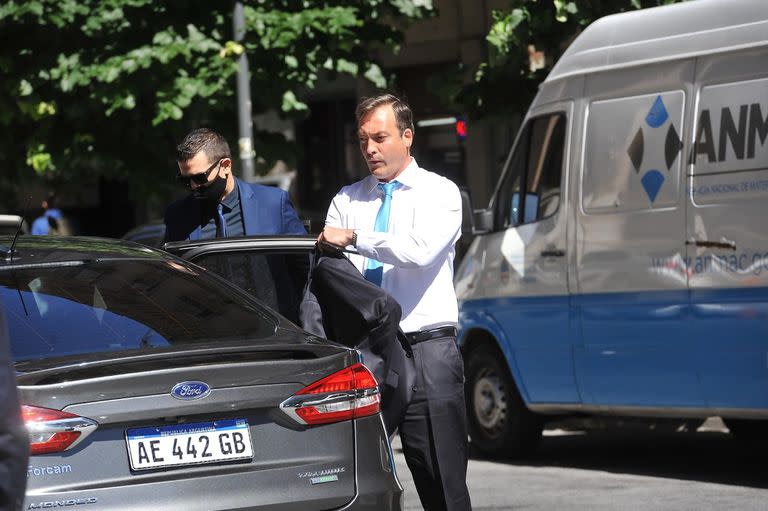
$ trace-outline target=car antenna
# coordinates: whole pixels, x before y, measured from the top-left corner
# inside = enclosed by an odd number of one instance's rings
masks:
[[[10,248],[6,254],[6,259],[9,263],[13,263],[13,257],[15,246],[17,242],[19,235],[21,234],[24,220],[25,217],[31,202],[31,195],[28,195],[26,204],[20,219],[19,223],[14,239]]]
[[[31,195],[28,195],[26,204],[21,217],[18,228],[11,246],[6,255],[6,260],[12,263],[15,246],[19,236],[21,233],[24,220],[31,201]],[[12,270],[12,276],[23,308],[26,316],[30,316],[20,288],[15,270]]]

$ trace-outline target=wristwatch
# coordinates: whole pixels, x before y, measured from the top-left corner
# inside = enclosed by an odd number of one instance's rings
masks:
[[[353,230],[352,236],[352,240],[351,245],[356,248],[357,244],[357,235],[356,231]]]

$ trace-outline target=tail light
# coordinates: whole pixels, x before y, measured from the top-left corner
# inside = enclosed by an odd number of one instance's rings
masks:
[[[22,418],[29,434],[30,446],[30,454],[35,455],[60,452],[70,449],[79,443],[99,426],[95,421],[66,412],[46,408],[24,405],[21,408]]]
[[[309,385],[281,404],[280,408],[292,418],[301,424],[312,425],[333,423],[378,414],[380,410],[380,395],[377,383],[372,373],[360,362],[330,375]]]

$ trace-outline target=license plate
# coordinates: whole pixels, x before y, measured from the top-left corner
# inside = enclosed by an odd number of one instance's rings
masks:
[[[237,460],[253,459],[253,452],[248,424],[245,419],[229,419],[210,422],[130,429],[126,430],[126,439],[131,469],[138,470],[173,467]]]

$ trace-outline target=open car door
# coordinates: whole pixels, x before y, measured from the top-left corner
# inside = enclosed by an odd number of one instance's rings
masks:
[[[293,322],[298,324],[298,313],[304,287],[309,269],[310,254],[314,248],[316,239],[310,236],[259,236],[238,238],[217,238],[204,240],[166,243],[164,249],[182,258],[190,261],[215,273],[250,293],[268,306]]]

